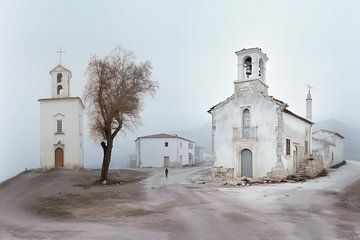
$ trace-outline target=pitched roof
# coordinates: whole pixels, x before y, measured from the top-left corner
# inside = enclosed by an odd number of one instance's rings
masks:
[[[296,117],[301,120],[311,124],[315,124],[313,122],[308,119],[305,118],[299,115],[298,115],[291,111],[287,109],[284,109],[283,112],[288,113],[295,117]]]
[[[71,71],[60,64],[59,64],[56,66],[51,70],[48,72],[50,73],[57,70],[60,71],[66,71],[70,72],[70,76],[71,75]]]
[[[174,135],[163,133],[159,133],[161,134],[156,134],[144,136],[139,137],[134,141],[136,141],[141,138],[176,138],[188,141],[194,143],[195,143],[195,142],[185,138],[181,137],[179,137],[179,136],[175,134]]]
[[[316,131],[311,134],[314,134],[318,132],[323,131],[329,133],[331,133],[337,135],[341,138],[345,139],[345,137],[337,132],[324,129],[320,129]]]
[[[280,100],[275,98],[272,96],[268,96],[264,94],[263,95],[263,96],[268,98],[276,104],[284,108],[283,111],[284,112],[288,113],[308,123],[313,124],[313,122],[289,110],[287,108],[289,105],[286,103]],[[211,107],[207,112],[211,114],[212,111],[218,107],[224,105],[234,98],[235,94],[233,94],[225,100]]]
[[[334,143],[321,139],[314,137],[312,137],[313,140],[318,141],[329,144],[333,146],[336,146]]]
[[[234,98],[235,94],[232,95],[225,100],[220,102],[217,104],[211,107],[207,112],[210,114],[211,114],[211,112],[219,106],[224,105],[230,101],[230,100]]]

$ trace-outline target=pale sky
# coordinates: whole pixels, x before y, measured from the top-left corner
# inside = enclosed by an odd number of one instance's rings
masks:
[[[136,136],[164,132],[202,127],[212,119],[206,111],[213,105],[233,94],[233,82],[236,76],[236,57],[234,52],[243,48],[260,47],[269,57],[267,64],[267,83],[269,87],[269,94],[288,103],[294,112],[304,115],[305,111],[306,83],[313,85],[313,116],[315,121],[335,119],[356,128],[360,129],[359,94],[359,82],[360,5],[360,1],[239,1],[182,0],[176,1],[161,0],[155,1],[141,0],[117,1],[62,1],[38,0],[34,1],[0,0],[0,125],[2,129],[0,141],[0,180],[22,170],[26,167],[39,167],[39,104],[36,99],[50,96],[50,80],[49,71],[58,63],[57,48],[62,47],[66,52],[63,57],[63,65],[72,71],[71,96],[82,96],[86,78],[85,71],[91,54],[103,56],[118,46],[134,51],[140,60],[151,60],[153,67],[153,79],[160,83],[160,89],[154,98],[147,98],[142,117],[142,126],[118,142],[113,161],[115,166],[126,165],[126,158]],[[86,134],[85,163],[89,165],[101,162],[100,148],[96,155],[91,153],[95,149]]]

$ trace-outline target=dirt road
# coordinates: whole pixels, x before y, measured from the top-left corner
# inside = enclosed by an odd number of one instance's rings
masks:
[[[0,185],[0,239],[208,239],[360,239],[360,228],[358,222],[360,218],[360,163],[350,162],[339,169],[331,171],[329,176],[301,183],[296,183],[228,188],[206,184],[193,184],[190,179],[207,170],[201,167],[181,169],[170,169],[169,178],[165,178],[163,169],[151,169],[145,171],[150,177],[140,172],[137,177],[138,181],[131,181],[111,186],[93,186],[89,184],[92,175],[88,172],[85,178],[77,173],[56,171],[44,177],[39,173],[21,175],[5,184]]]

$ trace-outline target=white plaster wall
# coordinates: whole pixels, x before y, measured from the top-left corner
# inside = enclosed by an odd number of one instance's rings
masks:
[[[298,154],[297,158],[298,162],[302,161],[306,157],[304,153],[305,149],[305,141],[310,141],[310,129],[311,125],[308,123],[288,113],[284,112],[283,115],[284,124],[283,147],[283,162],[285,170],[289,171],[289,173],[295,174],[295,167],[294,158],[293,154],[296,146],[298,146]],[[290,139],[290,155],[286,155],[286,138]]]
[[[69,169],[83,167],[83,104],[79,98],[60,98],[56,99],[41,99],[40,102],[40,161],[42,169],[50,169],[55,167],[55,146],[53,146],[59,142],[63,144],[64,158],[64,167]],[[64,134],[56,134],[57,128],[56,119],[60,117],[63,121],[63,130]]]
[[[137,161],[139,167],[164,167],[164,156],[169,156],[169,160],[170,164],[175,163],[178,165],[188,165],[189,163],[188,157],[189,153],[192,153],[194,159],[194,148],[189,150],[188,145],[191,142],[178,138],[139,138],[136,142]],[[165,147],[165,142],[168,142],[168,147]],[[180,156],[182,156],[182,160],[180,163]]]
[[[233,99],[228,103],[212,112],[216,127],[214,133],[214,148],[215,160],[214,167],[234,168],[236,177],[240,175],[241,163],[241,151],[246,148],[251,150],[253,155],[253,177],[265,176],[275,164],[276,160],[276,127],[277,125],[276,104],[260,94],[255,94],[247,95],[244,93]],[[256,140],[248,139],[237,140],[233,141],[233,126],[241,128],[242,124],[242,118],[243,110],[247,108],[250,110],[250,118],[251,126],[256,127]]]
[[[344,160],[343,153],[343,138],[340,137],[334,133],[329,132],[320,130],[313,134],[314,139],[312,140],[316,141],[316,139],[323,140],[324,142],[328,142],[330,144],[322,144],[324,145],[318,144],[313,144],[313,148],[314,152],[317,152],[324,157],[324,163],[325,167],[330,167]],[[333,160],[332,157],[332,152],[333,154]]]

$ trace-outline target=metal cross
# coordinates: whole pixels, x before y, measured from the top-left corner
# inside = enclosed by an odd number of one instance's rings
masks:
[[[61,64],[62,56],[63,52],[64,54],[65,52],[66,51],[62,50],[61,46],[60,48],[57,52],[56,50],[56,53],[59,53],[59,64]]]
[[[314,89],[314,87],[309,84],[306,85],[306,86],[309,92],[310,92],[311,89]]]

